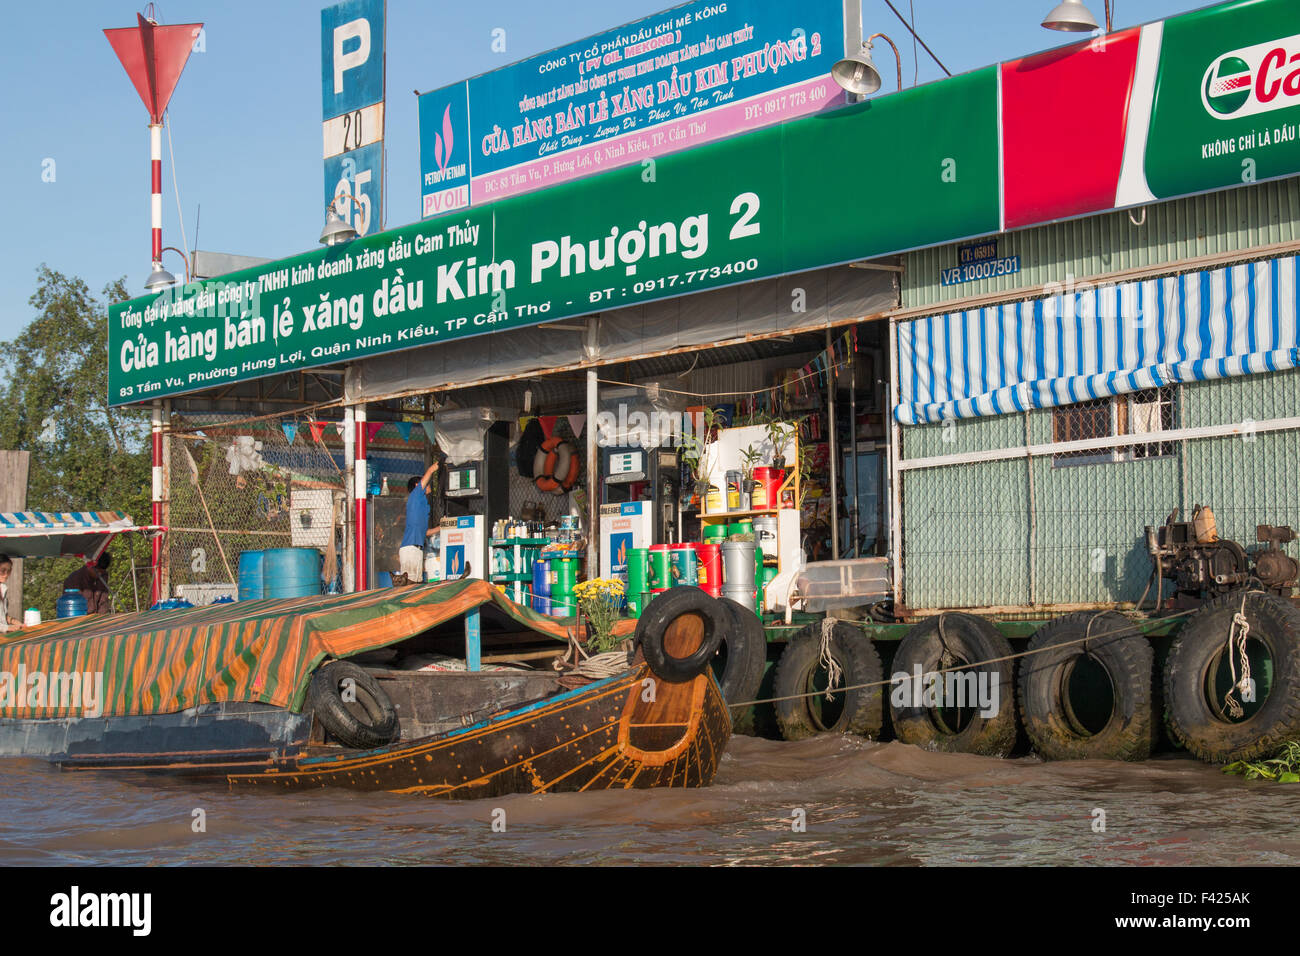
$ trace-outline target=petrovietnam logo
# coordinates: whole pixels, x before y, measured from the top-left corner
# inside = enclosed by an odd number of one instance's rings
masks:
[[[1300,34],[1221,54],[1211,63],[1204,76],[1201,86],[1202,102],[1208,113],[1216,119],[1237,119],[1300,105]]]
[[[435,132],[433,155],[436,168],[425,173],[425,186],[431,186],[462,178],[466,175],[466,166],[464,162],[452,163],[453,150],[457,143],[452,115],[451,106],[447,105],[442,115],[440,131]]]

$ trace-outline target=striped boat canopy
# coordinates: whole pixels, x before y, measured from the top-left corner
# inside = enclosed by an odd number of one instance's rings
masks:
[[[30,511],[0,514],[0,553],[14,558],[73,556],[82,556],[89,560],[97,558],[114,535],[124,532],[162,530],[151,526],[137,526],[131,517],[120,511],[58,513]]]
[[[478,579],[372,590],[349,594],[241,601],[196,608],[57,619],[29,629],[13,629],[0,636],[0,718],[41,718],[81,716],[74,702],[47,697],[38,702],[5,690],[5,674],[102,674],[101,716],[176,713],[201,705],[225,701],[262,703],[301,711],[312,671],[326,658],[341,659],[400,642],[472,610],[489,605],[530,630],[564,641],[573,620],[541,615],[508,599],[498,588]],[[622,619],[613,630],[616,635],[630,636],[636,622]]]
[[[1297,256],[1101,287],[1048,284],[1045,298],[929,317],[898,326],[899,403],[893,414],[901,424],[921,424],[1053,407],[1170,384],[1289,369],[1300,365],[1297,332]]]

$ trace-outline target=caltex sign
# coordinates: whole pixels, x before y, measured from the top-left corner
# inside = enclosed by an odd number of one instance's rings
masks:
[[[1222,119],[1243,118],[1300,104],[1300,34],[1275,41],[1270,41],[1224,54],[1215,60],[1205,72],[1203,104],[1211,116]]]

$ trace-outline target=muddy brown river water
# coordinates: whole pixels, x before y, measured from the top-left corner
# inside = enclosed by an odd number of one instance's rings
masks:
[[[169,779],[62,773],[34,760],[0,763],[0,863],[45,865],[292,864],[647,864],[651,865],[842,864],[897,866],[962,864],[1149,865],[1300,865],[1300,786],[1245,781],[1187,758],[1169,757],[1138,764],[1103,761],[1046,764],[1031,757],[1011,760],[929,753],[898,743],[874,744],[854,738],[826,737],[796,743],[733,737],[714,785],[707,789],[512,796],[497,800],[452,803],[397,795],[326,791],[305,794],[233,794],[218,785],[183,784]],[[206,831],[193,831],[199,809]]]

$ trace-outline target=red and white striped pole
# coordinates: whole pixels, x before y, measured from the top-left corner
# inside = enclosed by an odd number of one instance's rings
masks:
[[[368,433],[365,404],[358,404],[354,410],[355,433],[354,492],[355,521],[354,530],[354,578],[356,591],[368,590],[368,525],[367,502],[368,481],[367,470]]]
[[[151,434],[152,450],[152,524],[157,527],[163,524],[163,437],[162,404],[160,400],[154,400],[152,407]],[[151,540],[151,569],[150,606],[161,600],[161,571],[162,539],[159,533],[155,532]]]
[[[151,148],[151,223],[153,272],[162,271],[162,193],[161,124],[151,124],[149,128]]]

